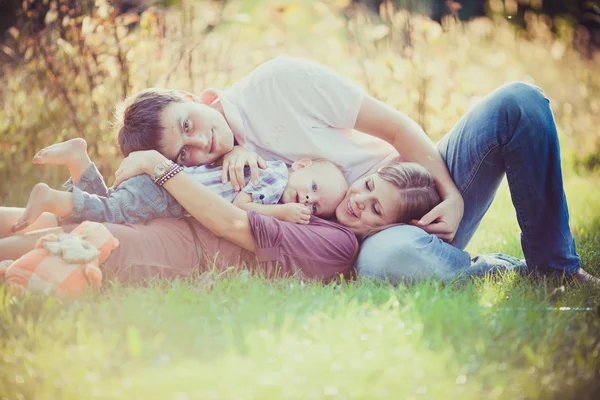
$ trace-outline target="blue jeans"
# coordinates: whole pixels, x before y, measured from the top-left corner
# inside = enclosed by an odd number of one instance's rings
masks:
[[[548,100],[538,88],[522,83],[512,83],[499,88],[487,96],[465,115],[439,143],[438,148],[453,179],[464,199],[464,215],[457,232],[454,247],[416,227],[406,225],[389,228],[367,239],[363,244],[358,260],[359,274],[388,280],[392,283],[429,278],[447,281],[461,275],[478,274],[497,269],[499,265],[484,256],[473,263],[465,249],[488,209],[505,174],[521,231],[521,242],[528,269],[545,269],[572,274],[580,268],[581,263],[569,225],[569,218],[561,171],[559,142],[555,123]]]

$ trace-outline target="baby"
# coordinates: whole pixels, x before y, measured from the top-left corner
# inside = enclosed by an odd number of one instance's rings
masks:
[[[133,224],[163,217],[180,218],[188,214],[179,203],[149,175],[140,175],[124,181],[115,189],[108,189],[94,164],[89,161],[84,139],[73,139],[66,142],[55,144],[39,152],[32,162],[39,164],[61,164],[84,171],[76,186],[67,182],[70,191],[57,191],[40,182],[34,187],[23,215],[13,227],[13,232],[23,229],[33,222],[45,211],[55,214],[61,223],[77,223],[87,221]],[[250,183],[249,168],[245,172],[247,185],[239,192],[234,191],[231,183],[223,184],[221,180],[222,167],[208,165],[193,167],[184,167],[183,171],[242,209],[251,210],[289,222],[308,224],[311,215],[329,219],[334,215],[336,207],[343,198],[349,187],[341,171],[331,162],[324,160],[305,160],[295,161],[289,169],[282,161],[267,162],[267,168],[259,171],[259,179],[257,184]]]

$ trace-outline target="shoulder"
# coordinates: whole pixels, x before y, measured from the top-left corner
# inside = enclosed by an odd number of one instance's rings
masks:
[[[305,78],[317,79],[321,77],[334,76],[338,76],[332,69],[322,64],[312,61],[308,59],[290,56],[278,56],[263,63],[254,69],[247,77],[253,86],[257,85],[268,80],[273,80],[280,84],[288,84],[299,83],[298,78]]]
[[[252,183],[249,177],[250,171],[249,167],[246,167],[246,176],[248,183],[243,189],[244,192],[251,194],[252,198],[252,202],[263,204],[277,204],[281,198],[288,181],[288,170],[286,164],[282,161],[275,161],[271,162],[267,162],[267,169],[259,169],[259,180],[257,184]]]
[[[283,232],[292,240],[296,240],[300,239],[310,243],[321,252],[325,254],[334,254],[341,260],[345,262],[350,262],[356,254],[359,244],[357,238],[349,229],[338,223],[326,220],[314,216],[310,218],[310,223],[306,225],[287,223],[285,226],[289,232]]]
[[[265,186],[272,185],[276,183],[279,184],[282,180],[284,187],[287,183],[289,174],[287,165],[282,161],[267,161],[265,169],[258,169],[259,180],[259,184],[253,185],[250,181],[248,184],[249,187],[258,186]],[[250,172],[250,168],[245,166],[245,173],[249,176]]]
[[[289,56],[279,56],[266,61],[255,68],[252,74],[276,75],[284,72],[292,72],[305,69],[312,64],[319,65],[319,64],[312,62],[307,59]]]
[[[280,263],[284,274],[292,274],[299,270],[306,278],[313,278],[326,281],[352,270],[355,263],[359,245],[355,237],[347,228],[332,222],[313,217],[308,225],[295,224],[288,222],[279,221],[272,217],[261,216],[249,211],[250,222],[254,238],[257,260],[262,263]]]
[[[259,174],[271,175],[275,175],[279,176],[284,179],[287,179],[288,175],[288,168],[286,164],[280,160],[275,161],[266,161],[267,167],[263,170],[259,170]]]
[[[356,237],[349,229],[335,222],[326,220],[313,216],[311,218],[309,224],[297,224],[279,220],[270,216],[265,216],[253,211],[248,212],[252,227],[261,227],[265,235],[271,237],[277,237],[290,244],[300,247],[307,246],[320,249],[324,251],[334,248],[353,254],[358,245]]]

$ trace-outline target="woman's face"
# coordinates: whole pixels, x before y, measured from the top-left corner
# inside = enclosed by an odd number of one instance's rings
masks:
[[[358,180],[352,184],[341,203],[337,206],[335,214],[338,222],[347,227],[358,236],[366,233],[372,229],[382,226],[396,223],[400,215],[400,194],[399,189],[389,182],[383,179],[377,174],[373,174]]]

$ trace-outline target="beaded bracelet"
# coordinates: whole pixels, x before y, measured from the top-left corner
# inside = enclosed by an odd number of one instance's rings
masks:
[[[167,181],[180,172],[183,171],[183,167],[177,164],[173,164],[169,170],[156,181],[156,184],[163,186],[166,181]]]
[[[151,176],[151,179],[155,182],[153,183],[159,184],[159,183],[177,164],[174,163],[170,160],[166,160],[165,162],[161,164],[164,168],[166,168],[163,173],[159,175],[155,177],[156,176]]]

